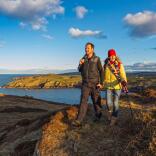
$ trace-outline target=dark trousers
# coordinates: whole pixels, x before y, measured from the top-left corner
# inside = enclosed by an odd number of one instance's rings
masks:
[[[95,115],[98,116],[101,111],[101,98],[99,89],[95,86],[97,85],[91,85],[89,86],[86,84],[82,86],[81,91],[81,97],[79,110],[77,120],[80,120],[78,121],[82,122],[86,114],[88,106],[88,100],[89,96],[91,96],[91,100],[92,99],[95,112]]]

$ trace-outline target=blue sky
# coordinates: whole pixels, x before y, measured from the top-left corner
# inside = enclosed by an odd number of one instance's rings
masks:
[[[93,42],[95,45],[95,52],[103,61],[107,56],[107,50],[114,47],[124,64],[129,65],[139,62],[156,62],[156,0],[138,0],[134,1],[130,0],[76,0],[35,0],[37,1],[29,0],[0,0],[0,51],[1,55],[0,68],[15,69],[32,69],[36,68],[51,69],[69,69],[76,68],[80,59],[84,53],[84,46],[86,42]]]

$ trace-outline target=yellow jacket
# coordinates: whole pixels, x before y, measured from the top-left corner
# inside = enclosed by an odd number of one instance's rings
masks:
[[[104,88],[107,89],[114,89],[119,90],[117,89],[122,89],[121,83],[119,83],[115,76],[109,68],[107,64],[104,70]],[[121,79],[126,81],[127,82],[126,74],[124,68],[123,64],[120,64],[120,75]],[[112,66],[114,66],[113,64]]]

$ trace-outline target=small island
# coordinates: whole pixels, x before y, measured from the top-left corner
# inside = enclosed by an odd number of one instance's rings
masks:
[[[62,75],[52,74],[48,74],[46,75],[38,75],[28,76],[18,77],[14,79],[14,80],[7,84],[8,85],[3,86],[3,88],[20,88],[35,89],[39,89],[43,88],[47,89],[52,88],[75,88],[80,86],[81,84],[81,79],[80,75]]]

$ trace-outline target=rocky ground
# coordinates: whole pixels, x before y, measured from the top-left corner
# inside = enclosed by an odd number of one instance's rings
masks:
[[[64,109],[69,106],[67,106],[63,104],[57,104],[53,102],[48,102],[40,100],[38,100],[28,97],[22,97],[12,96],[0,94],[0,156],[27,156],[32,155],[33,152],[36,145],[37,140],[41,137],[41,127],[48,121],[50,116],[51,116],[56,112],[60,110]],[[23,152],[18,152],[21,151]]]

